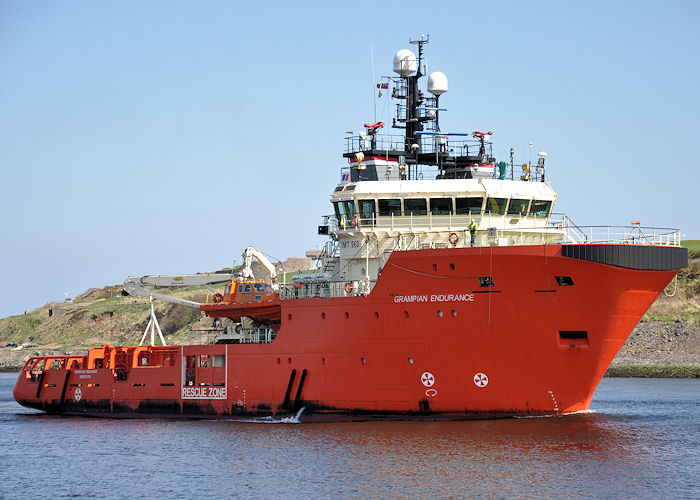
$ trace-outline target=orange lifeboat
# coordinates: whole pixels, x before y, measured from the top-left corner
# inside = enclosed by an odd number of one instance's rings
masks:
[[[200,305],[200,310],[204,312],[209,316],[215,318],[227,317],[235,321],[240,321],[242,316],[249,317],[258,322],[279,322],[281,318],[281,306],[278,293],[274,291],[269,283],[261,280],[228,281],[223,294],[215,294],[204,304]]]

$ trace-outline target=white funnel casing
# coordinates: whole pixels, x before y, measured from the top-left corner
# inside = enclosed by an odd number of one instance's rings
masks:
[[[438,96],[448,91],[448,81],[446,75],[441,72],[437,71],[430,74],[428,80],[428,91],[434,95]]]
[[[395,54],[393,62],[393,71],[404,77],[415,73],[417,70],[418,63],[416,55],[411,51],[407,49],[402,49]]]

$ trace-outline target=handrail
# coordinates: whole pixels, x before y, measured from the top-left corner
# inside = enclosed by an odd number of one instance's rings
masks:
[[[578,243],[617,243],[643,245],[676,246],[681,246],[681,230],[674,228],[644,227],[635,225],[631,226],[576,226],[579,231],[585,236],[584,240],[574,240]]]
[[[565,214],[552,213],[547,217],[539,217],[528,214],[524,215],[494,214],[485,213],[479,214],[458,214],[434,215],[429,213],[421,216],[376,216],[372,218],[361,218],[357,226],[346,222],[340,228],[334,216],[327,216],[332,231],[342,234],[350,234],[356,232],[379,230],[388,230],[401,233],[411,233],[415,231],[422,231],[433,233],[465,231],[472,219],[478,224],[480,234],[485,233],[487,229],[493,228],[503,235],[517,235],[512,244],[524,244],[523,236],[537,234],[547,235],[546,242],[553,243],[551,236],[561,233],[561,241],[584,244],[589,243],[614,243],[681,246],[681,231],[675,228],[643,227],[637,225],[625,226],[579,226]],[[525,244],[535,243],[530,237]]]
[[[279,294],[280,300],[321,298],[353,297],[367,295],[371,290],[376,282],[376,280],[372,280],[368,283],[364,280],[355,280],[351,281],[326,281],[315,283],[294,283],[280,286]]]

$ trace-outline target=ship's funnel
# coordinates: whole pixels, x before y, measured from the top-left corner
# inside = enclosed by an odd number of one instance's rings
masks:
[[[428,91],[434,95],[439,96],[444,93],[448,91],[448,81],[446,75],[443,73],[438,71],[430,74],[428,80]]]
[[[395,54],[393,62],[393,71],[404,77],[408,76],[416,72],[418,68],[418,62],[414,53],[410,50],[406,49],[402,49]]]

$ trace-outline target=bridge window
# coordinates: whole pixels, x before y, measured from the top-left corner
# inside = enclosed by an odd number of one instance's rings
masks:
[[[244,285],[242,284],[241,283],[238,287],[237,291],[238,293],[242,293],[243,291]]]
[[[415,199],[412,198],[408,199],[404,199],[404,215],[427,215],[427,203],[426,199]]]
[[[376,211],[375,206],[375,200],[358,200],[360,211],[360,218],[363,219],[373,220]]]
[[[356,209],[354,201],[344,201],[346,202],[342,202],[344,209],[345,214],[348,220],[352,219],[356,212]]]
[[[552,203],[551,201],[534,200],[530,208],[529,212],[530,216],[541,217],[547,217]]]
[[[501,215],[505,214],[506,207],[508,199],[506,198],[488,198],[487,200],[485,212],[488,214]]]
[[[378,201],[379,215],[382,216],[401,215],[401,199],[379,199]]]
[[[338,221],[340,225],[345,218],[345,208],[341,202],[333,202],[336,218]]]
[[[245,284],[244,292],[247,293],[253,292],[252,291],[252,289],[251,284]]]
[[[483,203],[483,197],[476,198],[455,198],[456,210],[456,214],[480,214]]]
[[[430,210],[433,215],[445,215],[453,213],[453,203],[452,198],[430,198]]]
[[[530,202],[530,200],[518,199],[511,199],[507,212],[508,215],[518,215],[523,216],[527,214],[527,210]]]

